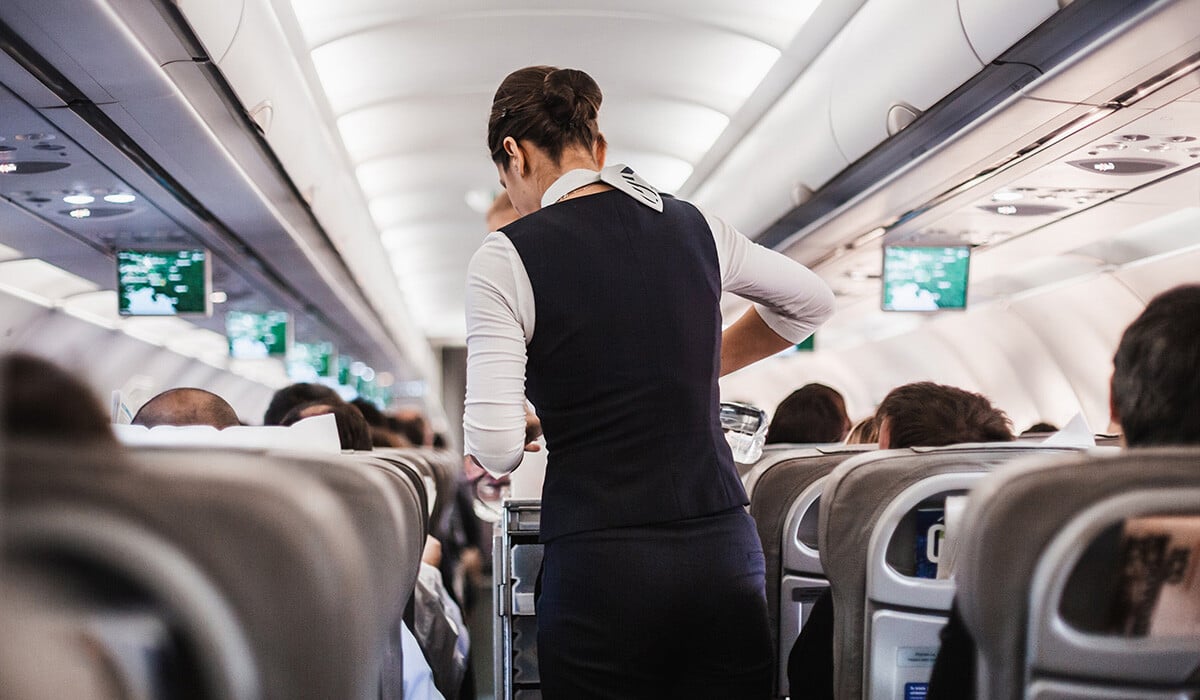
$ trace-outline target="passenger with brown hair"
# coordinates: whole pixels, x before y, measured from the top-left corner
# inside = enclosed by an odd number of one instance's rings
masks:
[[[791,443],[829,443],[840,442],[850,429],[850,421],[847,415],[843,395],[830,387],[817,383],[809,383],[793,392],[779,404],[769,426],[765,440],[766,444]]]
[[[1114,356],[1109,399],[1111,419],[1122,427],[1122,445],[1129,447],[1200,445],[1200,330],[1200,285],[1190,284],[1176,287],[1156,296],[1123,333]],[[929,700],[969,700],[976,697],[976,645],[960,616],[955,602],[941,634],[942,644],[933,668],[929,688]],[[1092,547],[1117,547],[1120,529],[1111,528],[1093,543]]]
[[[28,354],[18,353],[0,358],[0,424],[6,437],[58,442],[116,442],[107,414],[90,388],[79,379],[49,361]]]
[[[1004,412],[996,408],[984,396],[954,387],[930,382],[916,382],[893,389],[883,400],[876,411],[879,432],[878,441],[880,449],[920,446],[928,447],[973,442],[1000,442],[1013,440],[1011,421]]]
[[[540,537],[544,544],[542,587],[537,603],[539,671],[544,698],[769,697],[772,679],[762,551],[719,419],[717,378],[802,341],[832,312],[833,295],[821,279],[795,261],[753,243],[725,223],[660,192],[625,165],[606,166],[607,144],[597,121],[603,93],[584,71],[534,65],[511,73],[496,90],[488,123],[487,146],[501,182],[521,218],[490,233],[472,259],[467,280],[467,388],[464,421],[466,453],[495,474],[515,469],[538,430],[526,414],[526,392],[541,421],[549,453],[543,490]],[[722,333],[720,296],[725,290],[760,302]]]
[[[138,411],[132,419],[132,423],[150,428],[162,425],[175,426],[187,426],[202,425],[214,427],[219,430],[241,424],[233,407],[219,396],[206,390],[189,387],[182,387],[164,391],[147,401]]]
[[[1007,442],[1013,440],[1010,421],[1004,412],[996,408],[984,396],[954,387],[930,382],[917,382],[894,388],[881,402],[875,415],[878,426],[879,449],[895,449],[911,447],[930,447],[973,442]],[[833,700],[833,638],[834,612],[832,594],[827,590],[817,600],[789,655],[788,668],[789,686],[793,700]]]
[[[316,401],[294,407],[281,421],[279,425],[290,426],[304,419],[327,414],[333,414],[336,421],[341,447],[345,450],[369,451],[373,449],[370,427],[357,407],[344,402],[335,404]]]
[[[282,420],[292,409],[303,404],[318,401],[331,405],[335,405],[344,402],[335,390],[325,385],[312,383],[296,383],[283,388],[275,392],[264,414],[263,426],[281,425]]]

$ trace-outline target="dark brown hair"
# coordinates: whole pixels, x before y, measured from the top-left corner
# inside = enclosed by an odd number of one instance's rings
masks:
[[[106,412],[89,387],[73,375],[44,359],[24,354],[11,354],[0,359],[0,426],[7,437],[52,441],[86,442],[90,440],[116,443]]]
[[[321,401],[315,401],[292,408],[279,425],[290,426],[306,418],[332,413],[335,418],[342,450],[370,451],[373,449],[370,427],[357,407],[344,402],[332,403]]]
[[[580,145],[590,148],[603,139],[598,129],[597,118],[603,95],[596,82],[585,72],[573,69],[561,69],[549,66],[533,66],[514,71],[504,79],[495,93],[488,124],[488,147],[493,161],[507,169],[510,157],[503,147],[505,137],[530,141],[544,151],[558,164],[566,145]]]
[[[1133,446],[1200,444],[1200,303],[1200,285],[1193,284],[1176,287],[1155,297],[1123,334],[1115,356],[1112,383],[1112,397],[1127,444]]]
[[[816,383],[810,383],[793,392],[780,403],[770,424],[765,442],[769,444],[782,443],[829,443],[842,441],[850,425],[846,412],[844,399],[840,393],[830,387]]]
[[[954,387],[927,382],[916,382],[893,389],[882,401],[876,413],[879,422],[887,421],[889,429],[889,447],[939,446],[969,442],[1000,442],[1013,440],[1010,420],[1004,412],[994,407],[984,396]]]

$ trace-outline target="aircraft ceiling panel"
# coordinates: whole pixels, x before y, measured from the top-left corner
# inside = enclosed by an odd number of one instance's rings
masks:
[[[546,64],[578,67],[590,72],[600,85],[620,85],[632,92],[695,99],[729,115],[747,98],[780,54],[779,49],[749,38],[704,26],[673,26],[661,21],[600,17],[589,18],[583,27],[576,18],[548,16],[503,16],[484,19],[440,19],[384,26],[315,47],[311,56],[336,116],[386,100],[494,89],[508,72],[520,66]],[[486,112],[479,120],[486,124]]]
[[[787,43],[819,3],[814,0],[779,2],[775,0],[745,0],[732,4],[724,0],[659,0],[651,5],[641,0],[527,0],[523,3],[499,4],[491,0],[466,0],[449,5],[443,0],[345,0],[333,4],[324,0],[292,0],[296,13],[304,24],[304,33],[310,45],[319,46],[346,35],[359,33],[379,25],[411,22],[425,18],[444,16],[471,17],[485,23],[492,18],[515,15],[524,16],[550,15],[583,17],[612,16],[631,18],[653,17],[681,25],[710,25],[780,47]]]

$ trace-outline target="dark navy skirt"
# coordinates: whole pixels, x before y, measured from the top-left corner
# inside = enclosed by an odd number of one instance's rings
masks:
[[[765,596],[765,560],[753,520],[741,507],[710,516],[668,523],[585,532],[557,538],[546,544],[540,594],[537,602],[539,670],[543,697],[547,700],[702,698],[769,698],[772,685],[772,653]]]

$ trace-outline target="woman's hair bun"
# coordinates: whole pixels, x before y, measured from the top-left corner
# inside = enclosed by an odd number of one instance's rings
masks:
[[[598,85],[586,72],[573,69],[556,69],[546,74],[543,83],[543,99],[546,111],[550,117],[556,124],[565,129],[572,127],[577,128],[596,120],[602,98],[602,94]]]

